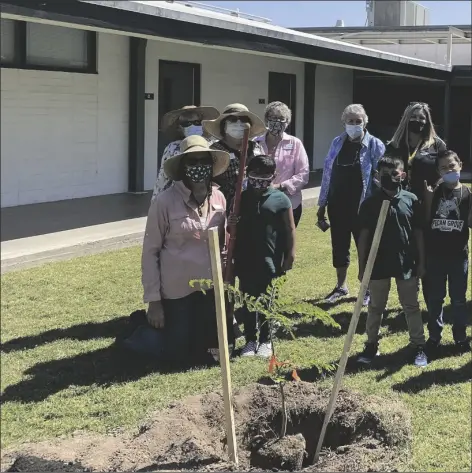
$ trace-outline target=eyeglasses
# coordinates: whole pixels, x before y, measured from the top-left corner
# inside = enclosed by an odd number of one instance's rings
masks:
[[[179,121],[180,126],[184,127],[185,128],[193,125],[198,126],[199,126],[202,124],[202,120],[198,119],[196,120],[187,120]]]
[[[281,117],[272,116],[268,116],[267,119],[269,121],[274,121],[284,123],[288,122],[287,121],[285,118]]]
[[[251,122],[250,118],[245,116],[235,116],[231,115],[227,117],[226,120],[231,123],[237,123],[235,122],[240,121],[243,123],[250,124]]]

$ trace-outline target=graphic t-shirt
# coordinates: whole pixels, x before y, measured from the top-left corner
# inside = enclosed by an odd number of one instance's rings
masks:
[[[436,253],[445,256],[451,257],[464,254],[468,252],[469,229],[468,224],[468,217],[472,203],[472,195],[469,189],[462,184],[461,188],[451,190],[442,184],[435,190],[433,198],[431,212],[429,229],[427,233],[426,244],[428,252],[432,254]]]

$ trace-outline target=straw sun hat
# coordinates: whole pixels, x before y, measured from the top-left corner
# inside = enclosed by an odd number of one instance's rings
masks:
[[[221,140],[222,138],[220,124],[227,116],[248,117],[251,122],[251,126],[249,134],[249,139],[252,139],[263,134],[267,131],[265,124],[257,115],[249,111],[245,105],[237,103],[234,103],[226,106],[222,114],[217,119],[207,119],[202,122],[203,128],[206,132]]]
[[[202,120],[213,120],[219,116],[219,112],[216,108],[209,106],[202,106],[198,107],[194,105],[188,105],[190,106],[185,106],[177,110],[170,111],[163,116],[161,126],[161,130],[166,133],[170,131],[175,125],[178,119],[183,113],[187,112],[191,112],[196,113],[202,117]]]
[[[179,181],[183,177],[179,174],[180,168],[181,159],[187,156],[191,156],[197,153],[209,153],[213,159],[213,177],[220,175],[227,169],[230,161],[230,155],[223,151],[210,149],[208,141],[204,138],[200,136],[195,135],[186,138],[181,142],[180,147],[181,153],[167,159],[164,163],[164,171],[168,178],[174,181]]]

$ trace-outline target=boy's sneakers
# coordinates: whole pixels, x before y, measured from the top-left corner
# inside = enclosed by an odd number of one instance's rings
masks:
[[[365,364],[369,364],[373,361],[375,357],[379,355],[378,347],[378,343],[366,343],[365,346],[364,350],[358,357],[357,362],[360,363]]]
[[[457,342],[455,344],[456,351],[460,354],[463,354],[468,353],[472,351],[470,343],[468,340],[463,340],[465,341]]]
[[[349,291],[347,287],[346,286],[342,287],[336,286],[332,292],[325,298],[325,302],[328,303],[334,303],[341,298],[349,296]]]
[[[243,348],[241,352],[241,356],[244,357],[255,356],[258,348],[257,342],[253,341],[249,341]]]
[[[364,307],[367,307],[369,305],[370,299],[370,293],[371,292],[367,291],[364,297],[363,304]]]
[[[257,356],[265,358],[270,358],[273,354],[271,343],[267,342],[268,343],[261,343],[258,348],[256,354]]]
[[[416,347],[415,357],[414,362],[415,366],[423,367],[427,366],[428,363],[428,359],[424,349],[424,346],[421,345]]]

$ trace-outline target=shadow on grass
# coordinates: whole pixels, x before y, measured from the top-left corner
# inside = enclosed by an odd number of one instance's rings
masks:
[[[73,357],[39,363],[25,371],[23,375],[29,378],[24,379],[16,384],[6,387],[1,397],[1,402],[41,402],[50,396],[73,386],[87,386],[97,385],[105,387],[120,383],[135,381],[152,373],[158,372],[162,374],[178,372],[188,370],[191,366],[181,367],[170,366],[147,356],[140,355],[125,349],[116,343],[108,347],[90,352],[80,354]],[[207,368],[209,366],[200,366],[191,369]]]
[[[319,322],[302,322],[297,324],[295,319],[293,330],[295,338],[311,337],[324,338],[337,338],[347,333],[352,317],[352,311],[347,311],[336,314],[330,314],[333,318],[340,326],[340,328],[326,326]],[[407,331],[407,323],[404,315],[400,315],[399,309],[386,309],[382,323],[382,327],[387,328],[389,333],[395,333]],[[366,325],[367,309],[365,308],[361,313],[356,330],[356,334],[364,334]],[[286,332],[281,331],[277,334],[277,338],[283,340],[292,340],[291,334]],[[427,314],[423,312],[423,322],[427,323]]]
[[[438,369],[430,371],[425,371],[416,376],[399,383],[394,384],[391,388],[395,391],[411,393],[415,394],[427,389],[435,385],[448,385],[457,384],[465,382],[470,382],[472,379],[472,361],[468,361],[470,362],[456,369]]]
[[[71,340],[84,341],[103,338],[115,338],[121,334],[126,328],[130,318],[128,315],[127,317],[114,318],[105,322],[97,323],[86,323],[62,329],[55,329],[44,332],[37,335],[22,337],[10,340],[1,346],[1,352],[8,353],[33,348],[60,340]]]

